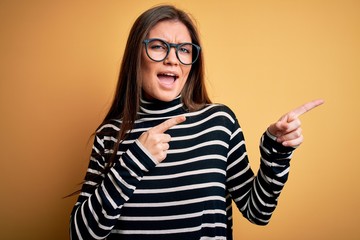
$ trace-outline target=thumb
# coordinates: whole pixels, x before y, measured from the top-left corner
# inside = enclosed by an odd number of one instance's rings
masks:
[[[274,136],[278,137],[282,135],[282,133],[285,128],[287,122],[287,118],[286,115],[282,117],[278,120],[278,121],[272,124],[268,127],[268,131]]]
[[[296,113],[292,112],[291,112],[286,115],[287,117],[286,118],[286,122],[289,123],[293,121],[298,117]]]

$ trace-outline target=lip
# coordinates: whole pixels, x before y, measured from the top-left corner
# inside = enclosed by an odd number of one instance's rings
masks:
[[[170,89],[174,86],[179,77],[179,76],[176,72],[170,71],[165,71],[157,73],[157,76],[160,84],[163,88]]]
[[[175,79],[179,78],[179,74],[178,74],[174,71],[161,71],[163,72],[158,72],[157,75],[163,75],[175,77],[177,78]]]

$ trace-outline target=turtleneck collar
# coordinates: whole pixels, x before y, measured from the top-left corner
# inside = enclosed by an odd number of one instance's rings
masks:
[[[184,105],[181,100],[181,96],[179,96],[173,100],[169,102],[166,102],[154,99],[155,100],[150,100],[142,98],[140,100],[140,110],[138,113],[140,117],[140,118],[147,117],[169,117],[178,115],[186,113],[186,111]]]

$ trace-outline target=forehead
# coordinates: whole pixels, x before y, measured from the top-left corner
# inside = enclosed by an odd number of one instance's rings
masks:
[[[170,42],[191,42],[191,37],[188,28],[181,22],[177,20],[163,20],[165,21],[158,22],[155,26],[150,29],[148,38],[160,38]]]

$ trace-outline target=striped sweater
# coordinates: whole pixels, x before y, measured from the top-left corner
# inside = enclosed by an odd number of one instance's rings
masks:
[[[147,102],[142,100],[138,119],[128,138],[120,144],[115,163],[107,174],[101,174],[111,154],[122,120],[113,120],[99,127],[95,136],[90,162],[81,192],[71,214],[70,229],[71,239],[120,239],[163,240],[224,239],[232,239],[232,200],[244,217],[256,224],[263,225],[267,224],[277,204],[278,197],[288,177],[289,163],[293,150],[278,143],[266,131],[261,138],[260,145],[261,158],[259,171],[256,177],[250,167],[242,130],[233,112],[226,105],[210,104],[198,111],[190,112],[185,109],[179,97],[170,102]],[[186,115],[186,121],[173,127],[166,132],[171,135],[170,149],[164,162],[158,163],[137,139],[142,133],[168,119],[178,115]],[[101,176],[94,179],[94,175]]]

